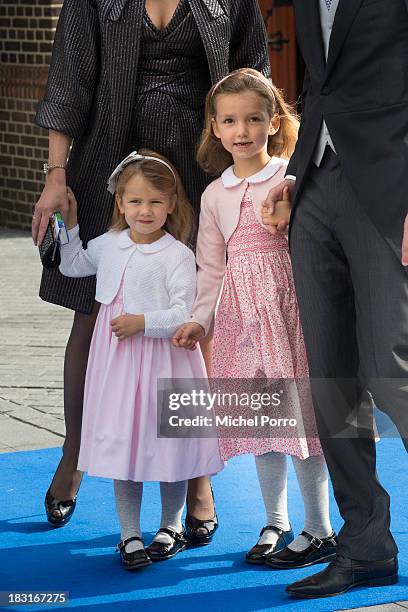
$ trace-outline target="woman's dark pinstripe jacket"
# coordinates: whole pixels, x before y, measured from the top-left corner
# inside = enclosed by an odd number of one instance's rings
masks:
[[[79,202],[79,218],[82,238],[85,242],[105,231],[111,214],[111,199],[106,190],[107,177],[121,158],[127,153],[129,133],[134,121],[134,100],[138,61],[140,36],[145,2],[141,0],[64,0],[57,28],[45,97],[39,104],[35,121],[39,126],[67,134],[74,139],[67,171],[67,182],[72,188]],[[212,83],[216,82],[231,70],[241,67],[254,67],[269,77],[269,65],[265,30],[257,0],[189,0],[206,52]],[[61,304],[59,297],[47,296],[44,290],[44,298]]]

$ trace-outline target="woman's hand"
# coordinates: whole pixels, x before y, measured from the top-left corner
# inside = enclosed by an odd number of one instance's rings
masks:
[[[193,322],[187,323],[181,326],[174,335],[172,339],[172,343],[175,347],[188,349],[195,350],[197,342],[202,338],[205,337],[205,330],[200,324]]]
[[[112,331],[120,342],[125,339],[140,332],[144,332],[145,328],[145,319],[144,315],[138,315],[124,314],[117,317],[111,321],[111,325]]]
[[[78,209],[77,202],[75,196],[70,187],[66,188],[68,200],[68,210],[64,217],[65,226],[68,230],[73,228],[78,224],[77,213],[77,207]]]
[[[32,220],[32,237],[35,245],[40,245],[44,238],[51,215],[55,212],[60,211],[65,220],[69,207],[67,189],[65,179],[65,169],[54,168],[49,176],[38,202],[36,203]]]

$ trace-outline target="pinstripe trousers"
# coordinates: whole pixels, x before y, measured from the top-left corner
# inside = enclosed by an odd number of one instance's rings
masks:
[[[376,449],[369,416],[372,403],[389,415],[396,425],[408,451],[408,274],[360,205],[336,155],[327,147],[320,167],[312,165],[293,215],[290,244],[295,284],[308,357],[317,423],[337,502],[345,523],[339,534],[339,553],[349,558],[370,561],[387,559],[396,555],[397,548],[390,531],[389,496],[379,482],[376,471]]]

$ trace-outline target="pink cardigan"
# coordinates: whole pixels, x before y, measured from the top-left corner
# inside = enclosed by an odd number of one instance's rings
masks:
[[[250,184],[250,191],[256,217],[261,225],[261,207],[270,189],[281,182],[285,176],[287,161],[277,157],[272,157],[269,163],[259,172],[245,179],[236,177],[232,166],[225,170],[221,177],[210,184],[202,195],[197,244],[197,295],[193,307],[191,320],[200,324],[207,334],[210,329],[223,281],[226,268],[226,245],[234,232],[239,222],[241,201],[246,190]]]

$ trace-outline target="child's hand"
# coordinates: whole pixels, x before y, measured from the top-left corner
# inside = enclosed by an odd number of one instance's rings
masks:
[[[124,314],[117,317],[111,321],[111,325],[112,331],[120,342],[121,341],[139,332],[143,332],[145,329],[145,320],[144,315],[138,315]]]
[[[66,189],[67,190],[68,202],[68,212],[63,215],[65,224],[67,229],[71,229],[76,226],[78,222],[77,215],[77,202],[74,194],[68,185]]]
[[[282,232],[286,231],[290,220],[291,212],[291,199],[288,187],[283,188],[283,200],[275,201],[272,213],[266,201],[263,205],[261,212],[262,222],[270,233],[274,236],[278,231]]]
[[[188,349],[195,350],[198,340],[205,336],[205,330],[201,325],[197,323],[191,322],[192,323],[187,323],[181,326],[174,335],[172,339],[172,344],[176,347]]]

